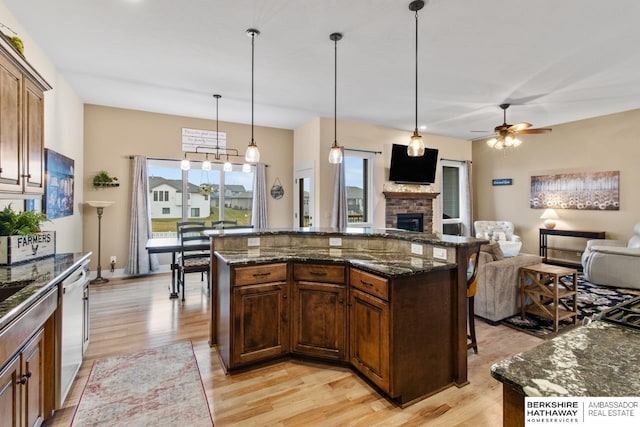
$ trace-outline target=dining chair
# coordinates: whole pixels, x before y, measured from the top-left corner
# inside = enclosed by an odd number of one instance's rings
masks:
[[[218,221],[212,221],[210,225],[214,228],[221,229],[228,228],[231,226],[237,226],[238,224],[236,220],[222,220]]]
[[[473,349],[476,354],[478,353],[478,348],[475,329],[475,319],[474,300],[477,288],[478,259],[479,255],[479,250],[470,255],[467,273],[467,305],[468,325],[469,331],[467,336],[468,342],[467,349]]]
[[[179,237],[181,249],[178,265],[178,289],[182,286],[182,299],[185,300],[185,277],[187,273],[201,272],[201,281],[206,274],[207,285],[207,292],[210,288],[210,280],[209,273],[211,257],[210,250],[210,237],[204,232],[211,229],[210,227],[198,226],[186,226],[179,229]]]

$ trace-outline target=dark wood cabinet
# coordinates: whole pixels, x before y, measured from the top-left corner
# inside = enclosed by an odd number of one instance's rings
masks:
[[[3,415],[3,425],[31,427],[41,425],[44,420],[44,402],[43,371],[44,367],[43,344],[44,329],[40,329],[25,346],[22,351],[11,360],[0,373],[0,411]]]
[[[389,303],[383,300],[353,287],[350,291],[350,362],[358,370],[384,391],[390,393],[390,372],[389,343],[390,339],[389,318]]]
[[[218,350],[226,370],[231,370],[254,363],[283,355],[289,353],[289,290],[286,264],[274,264],[231,268],[222,262],[218,264],[218,273],[224,277],[229,277],[230,291],[224,286],[218,290],[219,310]]]
[[[345,280],[345,265],[306,264],[296,263],[293,267],[292,312],[292,351],[296,353],[321,358],[342,361],[346,361],[347,355],[346,325],[347,309],[347,296]]]
[[[0,121],[1,125],[0,130],[0,192],[34,194],[42,194],[44,190],[44,92],[52,88],[27,62],[10,48],[4,38],[0,36]]]

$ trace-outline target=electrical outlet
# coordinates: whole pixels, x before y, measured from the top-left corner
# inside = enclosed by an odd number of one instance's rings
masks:
[[[260,237],[254,237],[252,238],[248,238],[247,241],[247,246],[252,247],[260,246]]]
[[[334,237],[336,238],[329,238],[329,246],[342,246],[342,239],[338,237]]]
[[[447,258],[447,250],[443,248],[434,247],[433,250],[433,258],[441,259],[446,260]]]
[[[411,244],[411,253],[414,254],[419,255],[423,255],[423,246],[419,244]]]
[[[117,263],[117,257],[114,255],[113,254],[110,258],[110,263],[114,264]]]

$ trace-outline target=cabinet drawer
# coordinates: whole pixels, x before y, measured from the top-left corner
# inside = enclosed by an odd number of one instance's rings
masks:
[[[238,286],[254,284],[265,283],[280,281],[287,281],[287,271],[285,262],[280,264],[274,264],[246,267],[241,267],[235,268],[235,277],[234,286]]]
[[[294,264],[294,280],[300,280],[316,282],[340,283],[341,284],[345,282],[345,265],[333,265],[311,264]]]
[[[388,293],[388,280],[372,274],[359,270],[351,268],[350,271],[350,286],[354,287],[385,300],[389,300]]]

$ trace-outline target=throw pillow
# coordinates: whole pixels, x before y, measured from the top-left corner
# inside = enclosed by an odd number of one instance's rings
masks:
[[[483,252],[487,253],[491,255],[493,260],[496,261],[504,259],[504,255],[498,243],[496,242],[491,242],[493,243],[481,245],[480,250],[482,252]]]

